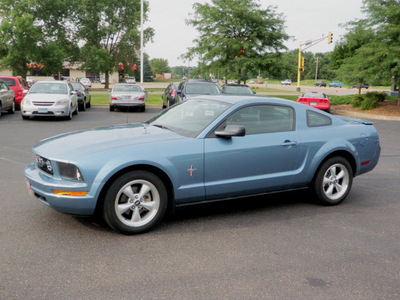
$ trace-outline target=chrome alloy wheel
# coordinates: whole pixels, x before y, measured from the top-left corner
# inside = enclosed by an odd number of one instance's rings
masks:
[[[348,189],[349,189],[350,177],[349,171],[346,166],[340,163],[337,163],[332,165],[328,168],[324,174],[322,183],[323,187],[323,191],[326,197],[331,200],[337,200],[347,193]]]
[[[157,214],[160,207],[160,194],[156,187],[150,182],[146,180],[139,179],[128,182],[120,189],[115,198],[115,213],[120,221],[127,226],[132,227],[141,227],[152,221]]]

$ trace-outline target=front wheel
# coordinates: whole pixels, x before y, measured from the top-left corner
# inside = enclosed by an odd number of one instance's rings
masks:
[[[313,190],[319,202],[324,205],[336,205],[341,203],[347,196],[351,189],[353,177],[351,166],[347,160],[342,157],[332,157],[325,162],[319,169],[313,183]]]
[[[130,235],[143,233],[150,230],[160,222],[165,214],[167,206],[167,191],[162,181],[155,174],[145,171],[133,171],[122,175],[112,183],[106,194],[103,207],[103,217],[107,224],[114,229],[124,234]]]

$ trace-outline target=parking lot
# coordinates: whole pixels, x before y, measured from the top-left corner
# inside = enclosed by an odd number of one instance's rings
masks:
[[[382,151],[380,161],[375,170],[354,179],[352,191],[344,203],[335,207],[322,207],[311,202],[307,192],[293,192],[192,207],[179,210],[154,230],[146,234],[135,236],[120,235],[94,219],[65,215],[48,208],[28,195],[23,172],[25,165],[34,159],[30,149],[34,143],[47,137],[70,131],[146,120],[162,109],[148,106],[145,113],[133,112],[109,112],[107,107],[95,106],[73,117],[73,121],[40,119],[24,121],[18,111],[14,115],[3,114],[0,119],[0,235],[0,299],[395,299],[400,297],[400,183],[400,142],[398,135],[400,122],[386,121],[373,121],[380,134]]]

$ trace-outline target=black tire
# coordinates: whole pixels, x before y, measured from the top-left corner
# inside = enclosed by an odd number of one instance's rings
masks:
[[[163,218],[165,214],[168,200],[167,191],[162,181],[155,174],[145,171],[131,171],[120,176],[110,186],[105,196],[103,208],[103,217],[105,221],[110,227],[119,232],[128,235],[144,233],[155,227]]]
[[[14,114],[15,112],[15,100],[13,100],[12,106],[8,109],[8,113],[10,114]]]
[[[68,117],[67,115],[66,120],[72,120],[73,116],[72,118],[73,112],[72,113],[72,108],[71,106],[68,113]]]
[[[85,111],[87,106],[86,101],[86,99],[84,99],[82,105],[79,106],[79,110],[84,111]]]
[[[0,118],[2,114],[2,104],[0,102]]]
[[[114,106],[110,105],[109,109],[110,111],[114,111],[115,110]]]
[[[31,118],[28,116],[22,116],[22,117],[23,120],[27,120]]]
[[[75,110],[73,113],[73,115],[78,115],[78,109],[79,111],[78,105],[78,103]]]
[[[168,106],[165,104],[164,105],[164,100],[162,96],[162,109],[164,109]],[[168,97],[167,99],[167,104],[168,102]]]
[[[338,205],[346,198],[351,189],[353,178],[352,168],[347,160],[342,157],[332,157],[321,165],[317,172],[312,185],[312,188],[320,204],[328,206]]]
[[[90,101],[86,104],[86,108],[90,108],[91,106],[91,99],[88,100]]]

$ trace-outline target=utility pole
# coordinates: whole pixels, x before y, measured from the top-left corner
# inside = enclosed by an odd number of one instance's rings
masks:
[[[315,78],[315,82],[317,82],[318,75],[318,71],[319,57],[317,57],[316,61],[316,65]]]
[[[302,49],[303,44],[300,42],[298,54],[298,56],[297,81],[297,85],[296,92],[300,92],[301,90],[300,83],[301,79],[301,75],[305,70],[305,60],[302,56],[302,50],[305,50],[317,44],[322,41],[326,38],[326,36],[322,36],[321,38],[312,41],[308,41],[304,44],[307,48]],[[330,31],[328,37],[328,44],[332,43],[333,41],[333,35]]]

